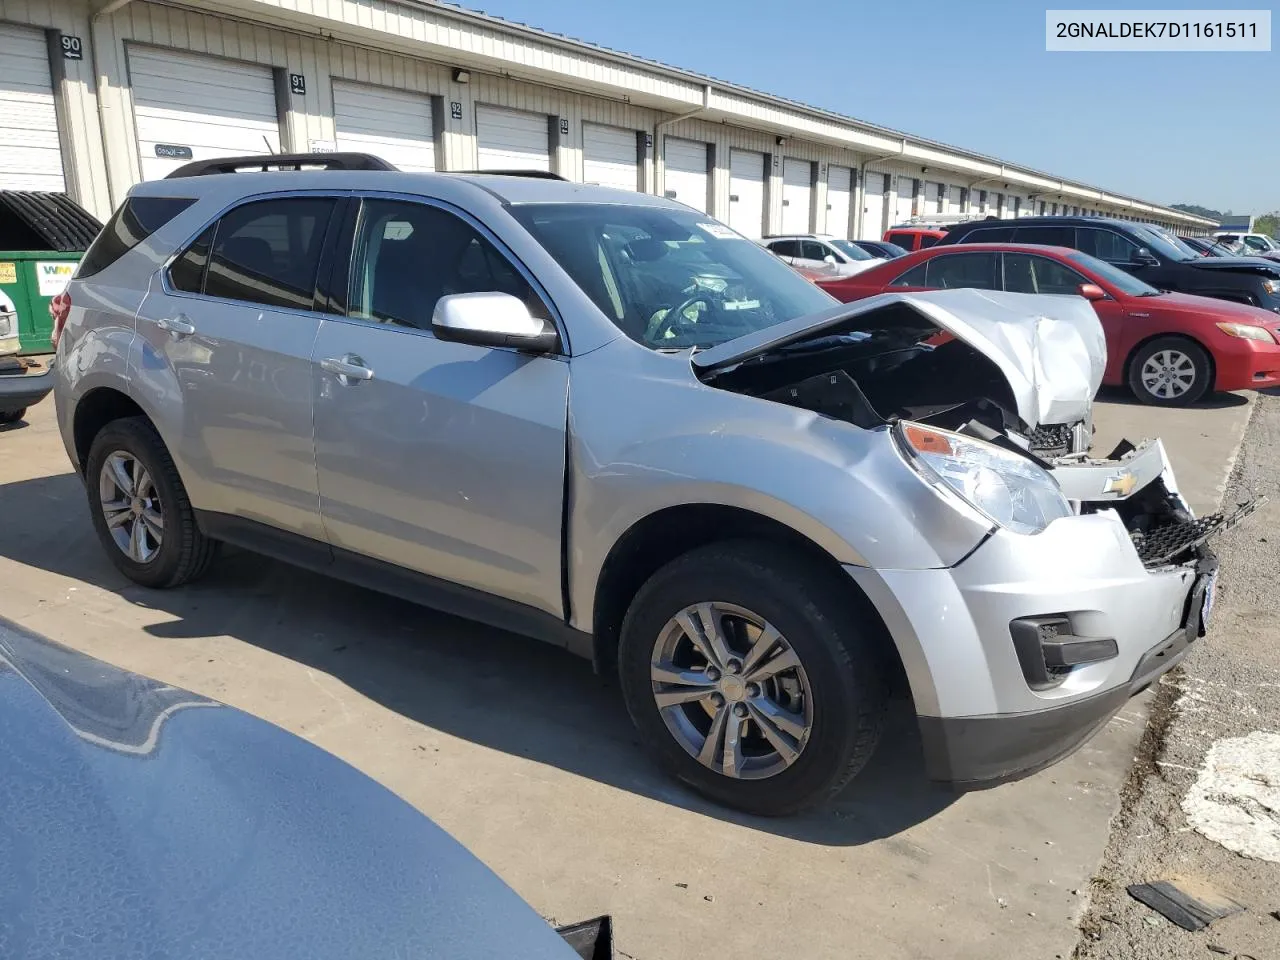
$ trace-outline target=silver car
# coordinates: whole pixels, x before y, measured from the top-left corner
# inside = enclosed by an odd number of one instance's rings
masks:
[[[96,530],[113,562],[138,584],[171,588],[200,576],[224,541],[566,647],[617,673],[630,714],[647,743],[676,776],[717,801],[760,814],[783,814],[827,800],[860,771],[878,744],[886,702],[899,690],[913,701],[932,777],[977,786],[1024,775],[1069,753],[1202,634],[1212,601],[1215,560],[1202,544],[1223,518],[1194,519],[1180,498],[1159,442],[1118,449],[1112,459],[1047,459],[1028,449],[1039,425],[1086,416],[1105,350],[1087,302],[963,290],[837,303],[758,245],[698,212],[666,199],[539,178],[343,169],[320,171],[228,173],[234,163],[198,164],[132,190],[59,302],[56,403],[65,447],[84,480]]]

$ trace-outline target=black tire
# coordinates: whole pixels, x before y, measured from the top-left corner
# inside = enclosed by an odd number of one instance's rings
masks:
[[[214,558],[218,544],[200,531],[182,481],[167,449],[153,425],[141,416],[110,421],[93,439],[86,462],[85,483],[93,525],[101,543],[116,567],[134,582],[151,588],[171,588],[190,581],[204,574]],[[148,471],[158,497],[164,522],[164,535],[155,556],[144,563],[136,562],[118,546],[109,529],[100,496],[100,475],[107,458],[117,451],[132,457]]]
[[[851,598],[855,590],[801,553],[762,542],[732,541],[693,550],[662,567],[637,593],[624,619],[619,650],[620,681],[628,711],[649,748],[673,775],[716,802],[756,815],[781,816],[824,803],[841,790],[867,764],[879,740],[888,692],[885,665],[874,632],[882,629],[869,610]],[[812,723],[808,740],[793,763],[765,779],[737,779],[703,765],[678,742],[665,723],[655,701],[649,664],[667,622],[684,608],[702,602],[734,604],[757,614],[777,629],[798,656],[812,693]]]
[[[1188,406],[1200,400],[1212,387],[1213,369],[1209,355],[1200,345],[1185,337],[1171,335],[1156,338],[1142,345],[1135,353],[1130,361],[1127,379],[1131,390],[1140,401],[1146,404],[1171,407]],[[1166,351],[1184,358],[1189,362],[1194,378],[1188,389],[1181,393],[1162,396],[1157,392],[1163,386],[1158,382],[1149,388],[1143,381],[1143,368],[1153,357]]]
[[[4,425],[13,424],[22,421],[28,408],[23,407],[15,410],[0,411],[0,425]]]

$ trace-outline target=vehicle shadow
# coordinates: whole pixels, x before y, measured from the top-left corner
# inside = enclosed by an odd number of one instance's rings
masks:
[[[1242,406],[1249,402],[1247,395],[1240,393],[1213,392],[1208,394],[1190,407],[1204,409],[1216,409]],[[1159,409],[1153,405],[1142,403],[1127,387],[1102,386],[1097,393],[1097,399],[1111,403],[1134,406],[1150,406]]]
[[[595,675],[590,664],[555,647],[446,615],[239,550],[227,549],[204,579],[181,589],[157,592],[134,585],[114,569],[92,533],[80,480],[71,473],[0,485],[6,521],[0,528],[0,556],[115,592],[132,604],[161,611],[173,618],[144,628],[151,636],[178,641],[226,635],[328,674],[385,707],[435,730],[709,816],[779,835],[826,845],[858,845],[892,836],[939,813],[958,798],[956,791],[927,781],[914,714],[905,700],[893,704],[882,747],[864,771],[829,807],[792,818],[751,818],[703,800],[662,773],[642,749],[615,684]]]

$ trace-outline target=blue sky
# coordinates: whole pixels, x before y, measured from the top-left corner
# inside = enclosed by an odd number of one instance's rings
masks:
[[[1045,8],[1151,8],[1141,3],[1062,2],[917,0],[908,4],[838,0],[814,3],[741,0],[484,0],[463,5],[701,73],[1160,203],[1189,202],[1240,213],[1280,210],[1280,53],[1047,53],[1044,35]],[[1198,9],[1266,9],[1261,3],[1214,4],[1200,0]],[[1162,10],[1189,6],[1165,0]]]

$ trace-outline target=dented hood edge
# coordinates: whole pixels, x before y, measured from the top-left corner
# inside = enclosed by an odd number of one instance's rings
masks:
[[[927,292],[882,294],[808,315],[739,337],[693,355],[691,362],[698,373],[721,370],[849,324],[853,320],[896,303],[905,304],[942,329],[983,353],[998,366],[1012,389],[1020,418],[1030,427],[1087,420],[1090,406],[1100,384],[1107,359],[1103,331],[1091,304],[1082,298],[961,289]]]

